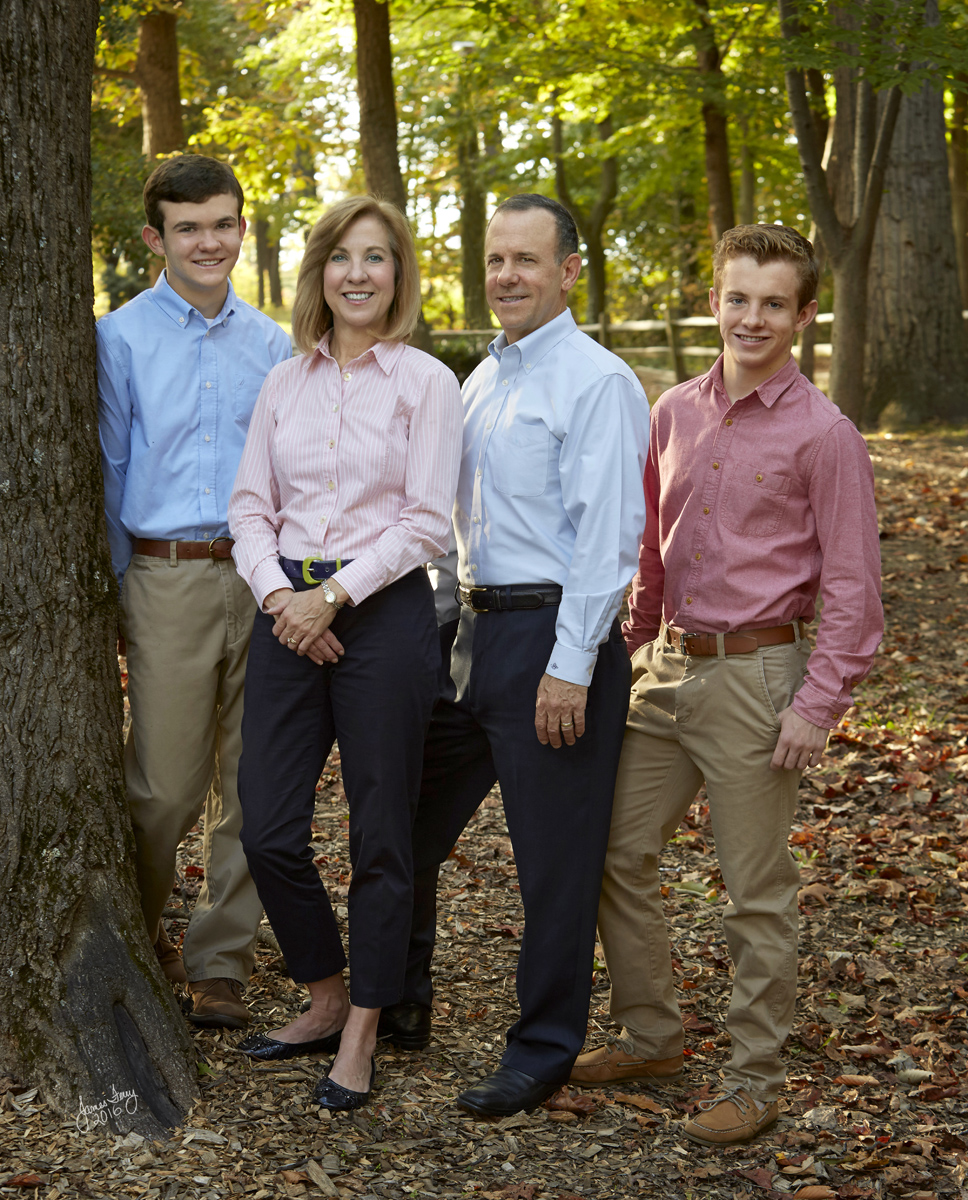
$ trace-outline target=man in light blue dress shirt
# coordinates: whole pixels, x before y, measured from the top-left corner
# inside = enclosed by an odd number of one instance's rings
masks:
[[[241,743],[242,690],[255,600],[234,570],[226,509],[255,401],[268,370],[291,355],[289,337],[274,322],[236,297],[228,276],[238,258],[245,227],[242,190],[229,167],[201,155],[169,159],[154,170],[145,187],[145,242],[167,262],[155,285],[97,323],[99,415],[108,535],[120,593],[120,652],[126,649],[131,722],[125,745],[126,786],[136,843],[136,867],[145,920],[164,972],[172,981],[188,982],[195,1024],[241,1028],[249,1019],[241,992],[252,971],[261,907],[239,840],[241,817],[236,782]],[[173,885],[177,847],[204,810],[203,880],[180,956],[161,921]]]
[[[401,1004],[384,1010],[381,1031],[397,1045],[415,1047],[429,1041],[437,868],[496,779],[500,782],[527,921],[516,975],[521,1017],[510,1030],[500,1069],[459,1096],[458,1105],[478,1115],[504,1115],[534,1107],[566,1081],[586,1032],[598,898],[609,829],[612,795],[628,704],[631,668],[615,616],[636,567],[645,514],[642,480],[648,441],[648,403],[632,370],[578,329],[565,302],[581,268],[575,224],[565,208],[543,196],[521,195],[501,204],[489,223],[485,247],[487,297],[504,330],[463,387],[466,431],[454,518],[461,612],[451,663],[452,684],[436,708],[425,750],[423,787],[414,830],[415,904],[406,990]]]

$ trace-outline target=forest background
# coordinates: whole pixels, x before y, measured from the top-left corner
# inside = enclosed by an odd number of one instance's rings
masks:
[[[243,185],[254,234],[235,278],[240,294],[286,323],[305,235],[326,204],[369,185],[360,96],[376,124],[394,133],[376,152],[395,159],[383,171],[399,174],[422,265],[424,316],[434,330],[487,329],[492,323],[483,288],[483,236],[488,213],[505,196],[528,189],[556,195],[577,217],[586,263],[572,306],[585,323],[663,321],[706,315],[712,244],[737,223],[782,221],[813,235],[828,267],[821,288],[821,312],[835,311],[831,371],[820,379],[854,420],[886,429],[968,417],[968,362],[963,313],[968,307],[968,10],[964,0],[739,3],[728,0],[472,0],[442,4],[418,0],[296,0],[256,4],[248,0],[110,1],[101,5],[92,112],[93,244],[99,312],[115,307],[152,282],[151,258],[141,240],[140,188],[156,155],[195,150],[231,161]],[[665,337],[653,329],[623,330],[613,341],[634,364],[700,373],[717,352],[708,330],[685,327],[680,362],[663,361]],[[431,344],[462,376],[478,361],[482,342],[438,335]],[[830,325],[807,333],[801,365],[812,376],[815,340],[828,350]],[[393,85],[374,98],[373,66],[385,50]]]

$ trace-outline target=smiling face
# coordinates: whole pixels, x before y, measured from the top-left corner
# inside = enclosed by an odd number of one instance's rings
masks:
[[[724,382],[731,399],[736,400],[748,394],[782,367],[789,360],[795,335],[809,324],[818,309],[815,299],[800,310],[798,299],[799,278],[796,267],[784,259],[760,263],[746,255],[728,260],[725,266],[720,294],[710,290],[710,306],[718,320],[724,343]]]
[[[338,341],[364,333],[381,334],[386,327],[387,315],[394,300],[396,281],[396,271],[387,228],[376,216],[364,215],[352,223],[328,255],[323,276],[324,298],[333,316],[333,338]]]
[[[496,213],[488,226],[485,243],[486,287],[487,299],[510,343],[515,343],[565,311],[568,292],[577,280],[581,265],[581,256],[573,253],[558,263],[558,233],[554,216],[547,210],[538,207],[521,210],[507,210]]]
[[[146,224],[142,232],[143,239],[153,252],[165,256],[168,282],[175,292],[209,319],[217,316],[226,298],[228,277],[238,259],[245,230],[245,220],[239,216],[237,196],[225,193],[216,195],[200,203],[159,201],[164,223],[163,233]]]

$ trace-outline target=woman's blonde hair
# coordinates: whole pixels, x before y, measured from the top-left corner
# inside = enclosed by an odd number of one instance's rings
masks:
[[[333,314],[324,297],[323,276],[328,258],[353,223],[362,217],[371,216],[379,220],[386,229],[395,267],[395,294],[387,314],[385,330],[372,334],[382,341],[403,341],[411,335],[419,318],[421,307],[419,272],[412,232],[405,217],[395,205],[371,196],[348,197],[333,205],[315,225],[310,233],[298,275],[296,293],[292,311],[292,334],[297,348],[307,355],[312,353],[321,338],[333,326]]]

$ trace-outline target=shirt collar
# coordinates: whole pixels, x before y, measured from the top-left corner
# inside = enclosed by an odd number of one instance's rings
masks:
[[[167,281],[167,273],[164,269],[153,286],[151,294],[154,302],[167,316],[180,326],[187,327],[191,314],[196,313],[205,320],[201,313],[178,294]],[[227,282],[227,294],[225,302],[215,320],[226,320],[237,308],[237,298],[230,278]]]
[[[776,401],[794,382],[799,375],[799,368],[792,354],[787,362],[770,377],[749,393],[749,397],[756,397],[767,409],[771,408]],[[725,389],[723,378],[724,355],[721,354],[709,372],[700,381],[701,390],[708,387],[710,392],[720,391],[726,399],[727,403],[731,403]]]
[[[388,378],[404,350],[404,343],[399,341],[378,341],[375,345],[358,357],[357,361],[365,359],[370,353]],[[332,359],[330,348],[332,329],[329,329],[318,342],[314,353],[324,357]]]
[[[559,343],[577,330],[577,325],[570,310],[566,307],[562,313],[513,344],[520,351],[521,359],[529,366],[540,360]],[[499,362],[503,352],[509,345],[506,335],[503,331],[490,343],[488,350],[494,360]]]

